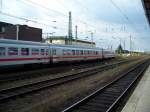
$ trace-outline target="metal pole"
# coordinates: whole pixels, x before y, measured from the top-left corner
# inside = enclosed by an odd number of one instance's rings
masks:
[[[124,41],[124,51],[125,49],[125,39]]]
[[[111,52],[113,48],[113,45],[111,45]]]
[[[77,45],[78,34],[77,33],[77,24],[75,27],[75,39]]]
[[[120,40],[120,46],[121,44],[121,38],[119,38]]]
[[[70,44],[72,44],[72,19],[71,12],[69,12],[69,18],[68,31],[69,43]]]
[[[16,40],[19,40],[19,25],[16,25]]]
[[[130,56],[131,54],[131,49],[132,51],[131,44],[131,34],[130,37]]]
[[[93,44],[93,32],[91,32],[91,38],[92,44],[91,42],[93,48],[94,45]]]
[[[48,33],[46,33],[46,38],[47,42],[51,43],[49,38],[48,37]]]

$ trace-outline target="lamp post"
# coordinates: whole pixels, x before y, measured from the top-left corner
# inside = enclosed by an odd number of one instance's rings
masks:
[[[52,32],[48,34],[52,35],[50,36],[52,37],[55,35],[53,34],[57,32]],[[52,40],[53,39],[50,39],[51,43],[53,43]]]
[[[55,33],[57,32],[52,32],[50,33],[45,33],[47,42],[48,40],[51,41],[47,43],[52,43],[51,39],[49,35],[53,36],[54,33]]]
[[[19,40],[19,25],[16,25],[16,40]]]
[[[53,38],[54,34],[55,33],[57,32],[50,32],[52,33],[47,33],[47,40],[50,34]],[[55,26],[51,27],[54,29],[57,29],[57,27]],[[51,22],[55,23],[58,21],[54,20]],[[49,37],[50,43],[52,43],[51,37],[50,39]]]
[[[93,32],[91,32],[91,36],[92,48],[94,46],[93,43]]]
[[[77,46],[78,33],[78,29],[77,31],[78,27],[76,24],[75,29],[75,42]]]
[[[91,37],[91,46],[94,47],[93,42],[93,37],[94,33],[91,31],[87,31],[90,33]]]
[[[132,53],[131,49],[132,51],[132,45],[131,47],[132,41],[131,43],[132,39],[131,41],[131,34],[130,37],[130,57]]]

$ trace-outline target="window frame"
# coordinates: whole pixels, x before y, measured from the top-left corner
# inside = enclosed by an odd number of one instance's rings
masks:
[[[6,48],[4,47],[0,47],[0,57],[6,56]],[[2,51],[1,48],[4,48]]]
[[[76,55],[76,54],[75,50],[72,50],[72,55]]]
[[[34,55],[39,55],[40,53],[39,54],[40,50],[37,48],[32,48],[31,50],[31,54]]]
[[[56,49],[52,49],[52,55],[56,55]]]
[[[29,56],[30,54],[30,49],[28,48],[21,48],[20,53],[21,51],[20,55],[23,56]],[[23,54],[23,51],[21,50],[26,49],[27,51],[26,50],[27,54]],[[25,51],[24,50],[24,52],[25,52]]]
[[[40,51],[40,55],[44,56],[45,55],[45,51],[47,51],[43,48],[41,48]]]
[[[16,47],[8,47],[8,51],[6,52],[8,52],[8,56],[18,56],[19,54],[19,49]]]

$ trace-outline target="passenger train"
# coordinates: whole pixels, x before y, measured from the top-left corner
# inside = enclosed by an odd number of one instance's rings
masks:
[[[101,59],[113,58],[115,57],[115,53],[113,51],[101,49],[99,48],[92,48],[82,47],[71,45],[58,45],[43,43],[37,42],[21,41],[4,39],[0,39],[0,66],[18,65],[35,64],[46,64],[53,63],[66,62],[79,61],[83,61]]]

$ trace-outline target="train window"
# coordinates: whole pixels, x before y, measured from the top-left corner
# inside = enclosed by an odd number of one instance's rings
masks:
[[[87,49],[85,52],[86,56],[88,53]]]
[[[53,49],[52,52],[53,55],[56,55],[56,49]]]
[[[29,55],[29,48],[21,48],[21,55],[27,55],[25,56]]]
[[[41,55],[45,55],[45,49],[41,49]]]
[[[10,48],[8,48],[8,55],[18,55],[18,48],[12,47]]]
[[[94,51],[91,51],[91,54],[94,54]]]
[[[72,50],[72,55],[75,55],[75,50]]]
[[[39,49],[33,48],[32,51],[32,55],[39,55]]]
[[[66,55],[66,53],[64,49],[63,51],[63,55]]]
[[[88,51],[86,51],[86,56],[88,53]]]
[[[63,55],[70,55],[73,54],[73,51],[70,50],[70,49],[63,50]],[[74,51],[75,52],[75,51]]]
[[[46,55],[48,55],[48,49],[46,49]]]
[[[68,48],[67,53],[68,55],[72,55],[72,51],[69,49]]]
[[[0,56],[5,56],[5,48],[4,47],[0,47]]]
[[[0,33],[4,33],[6,29],[4,28],[6,27],[0,27]]]
[[[79,50],[76,50],[76,55],[79,55]]]
[[[83,55],[83,50],[82,51],[81,49],[80,54]]]
[[[66,51],[67,55],[70,55],[70,50],[68,48]]]
[[[96,51],[96,55],[98,55],[98,51]]]
[[[92,54],[92,51],[90,51],[90,54]]]
[[[68,50],[63,50],[63,55],[68,55]]]

